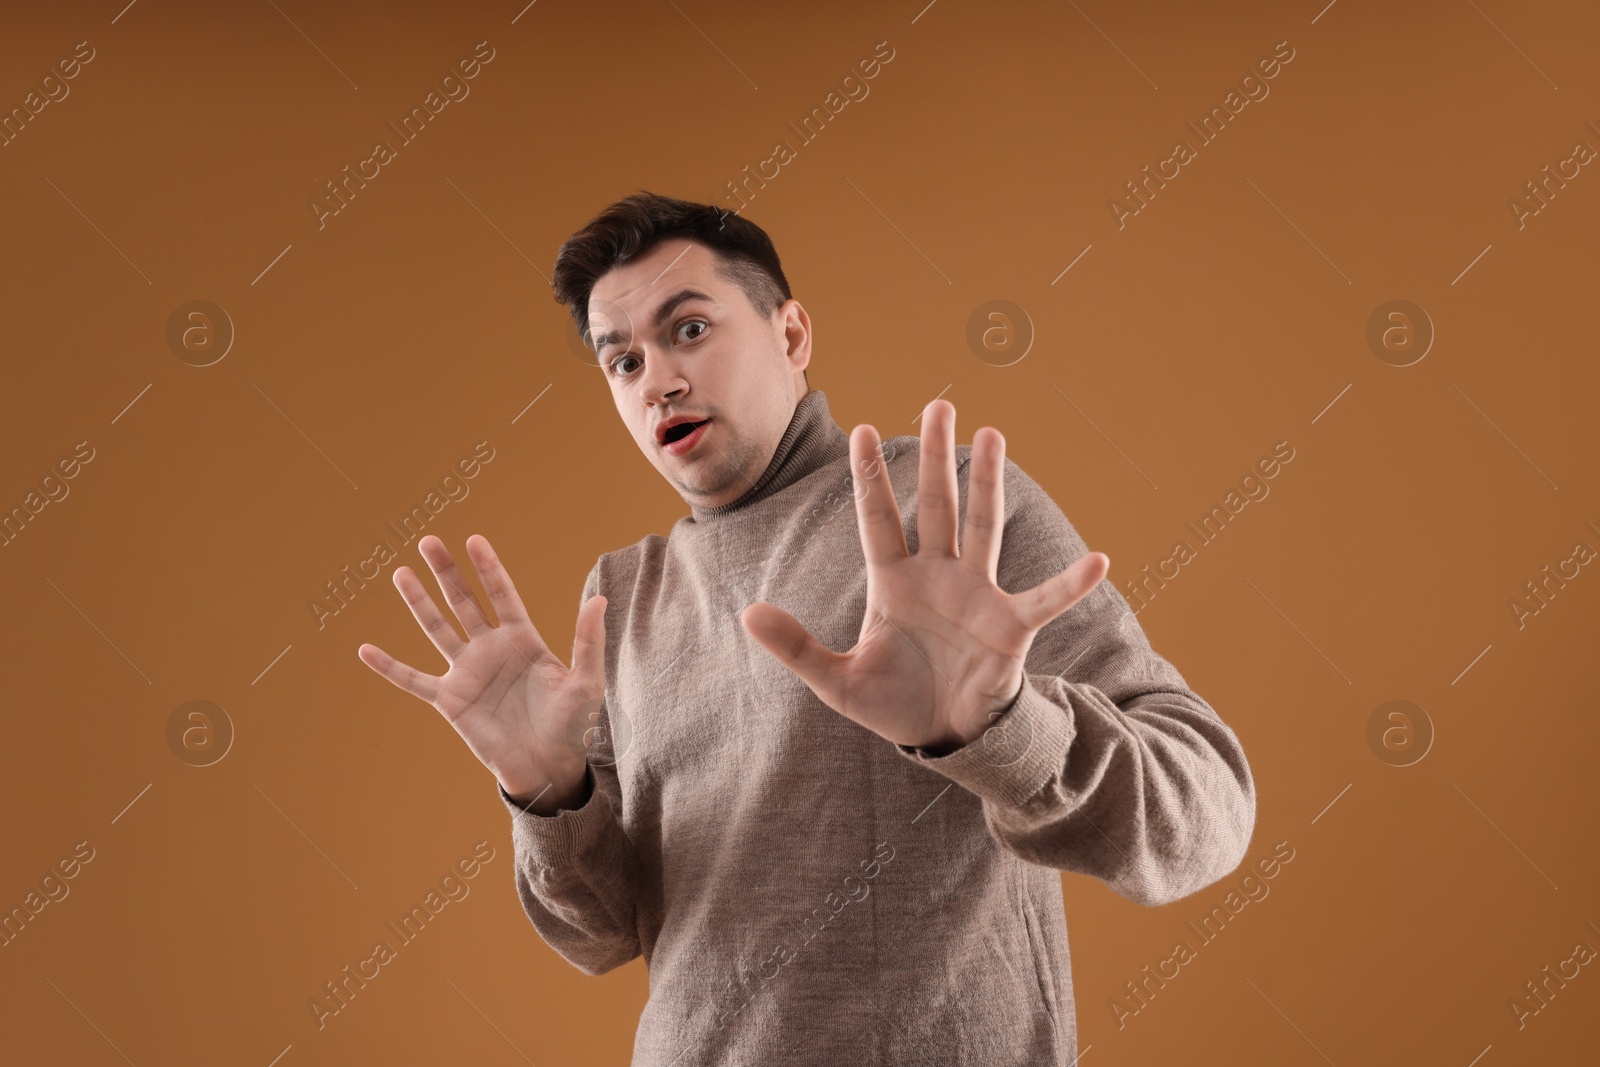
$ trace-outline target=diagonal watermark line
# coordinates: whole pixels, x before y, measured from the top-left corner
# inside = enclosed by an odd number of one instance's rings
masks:
[[[148,791],[153,785],[153,783],[149,783],[111,821],[113,825]]]
[[[538,1],[536,0],[532,0],[510,21],[513,25]]]
[[[145,394],[154,384],[150,383],[127,405],[110,421],[113,425]]]
[[[654,277],[650,283],[652,287],[667,270],[671,269],[682,256],[693,247],[693,242],[686,242],[681,252]]]
[[[1305,241],[1346,280],[1348,284],[1354,284],[1344,273],[1319,247],[1315,245],[1305,233],[1255,185],[1255,183],[1246,177],[1246,181],[1266,200]]]
[[[945,393],[953,386],[953,382],[948,384],[933,399],[936,400],[944,396]],[[917,423],[926,409],[926,404],[912,420],[910,420],[913,425]]]
[[[1273,602],[1246,575],[1245,579],[1279,615],[1285,619],[1307,642],[1312,647],[1346,680],[1348,684],[1353,684],[1349,678],[1338,667],[1291,619]]]
[[[522,416],[530,408],[553,386],[553,382],[549,384],[514,417],[510,422],[514,425]]]
[[[1116,443],[1110,439],[1108,435],[1073,402],[1055,383],[1051,382],[1053,388],[1065,398],[1091,426],[1118,451],[1129,464],[1155,489],[1159,492],[1159,487],[1146,475]]]
[[[255,685],[292,647],[292,642],[274,658],[250,684]]]
[[[72,201],[47,176],[46,181],[50,183],[63,198],[95,229],[118,254],[150,284],[154,283],[131,260],[119,247],[115,245],[105,233]]]
[[[146,680],[147,684],[153,684],[150,680],[119,647],[115,645],[105,633],[73,602],[55,584],[52,580],[45,576],[45,580],[81,615],[106,641],[112,647]]]
[[[1085,645],[1084,649],[1065,667],[1057,674],[1064,681],[1067,673],[1095,644],[1091,641]]]
[[[446,976],[446,980],[459,995],[498,1033],[507,1044],[511,1047],[532,1067],[533,1061],[526,1056],[519,1047],[515,1045],[499,1026],[492,1021],[455,983]]]
[[[945,786],[921,812],[910,821],[912,825],[917,821],[932,808],[937,801],[945,795],[954,784],[954,781]]]
[[[353,888],[359,890],[359,888],[327,855],[301,828],[290,819],[276,803],[261,790],[253,781],[252,784],[261,794],[297,832],[321,854],[326,861],[351,884]]]
[[[514,249],[549,284],[550,280],[533,262],[504,232],[501,228],[490,219],[453,181],[447,177],[445,179],[460,196]]]
[[[1461,390],[1459,386],[1452,382],[1452,385],[1497,432],[1521,454],[1526,461],[1555,489],[1559,488],[1527,455],[1524,451],[1489,418],[1476,403]]]
[[[759,891],[760,887],[745,873],[738,863],[731,860],[726,860],[731,867],[743,878],[752,889]]]
[[[353,89],[359,89],[351,79],[305,34],[278,6],[273,0],[267,0],[279,13],[327,62],[351,84]]]
[[[111,20],[113,25],[130,9],[139,1],[137,0],[130,0],[130,2]]]
[[[115,1045],[99,1026],[92,1021],[70,998],[46,976],[46,981],[86,1020],[119,1055],[132,1066],[133,1061]]]
[[[1551,84],[1553,89],[1560,90],[1551,79],[1527,56],[1525,52],[1510,39],[1478,6],[1473,0],[1468,0],[1483,18],[1530,64],[1545,80]]]
[[[914,25],[920,17],[928,11],[938,0],[932,0],[910,21]]]
[[[1053,286],[1057,282],[1079,261],[1086,252],[1092,248],[1092,244],[1088,244],[1050,283]]]
[[[250,284],[253,286],[283,257],[292,246],[292,241],[262,270]]]
[[[1490,243],[1462,270],[1450,284],[1453,286],[1492,248],[1492,243]]]
[[[944,273],[895,223],[869,198],[860,189],[853,181],[846,177],[846,179],[863,199],[867,201],[902,238],[950,284],[954,284]]]
[[[912,640],[879,609],[869,604],[868,606],[878,613],[914,650],[918,652],[935,672],[946,681],[947,685],[953,685],[953,683]]]
[[[1485,812],[1452,781],[1452,785],[1479,813],[1545,880],[1551,884],[1553,888],[1559,890],[1558,886],[1515,844]]]
[[[1009,961],[1005,952],[998,948],[991,934],[989,942],[994,950],[994,954],[1000,961],[1016,985],[1022,986],[1024,981]],[[1033,1013],[1045,1015],[1048,1019],[1049,1013],[1041,997]]]
[[[861,998],[866,1003],[885,1020],[906,1043],[916,1050],[920,1058],[913,1062],[923,1063],[932,1062],[924,1054],[930,1051],[928,1039],[919,1036],[915,1037],[908,1034],[875,1004],[861,989],[857,984],[846,975],[842,975]],[[865,1064],[865,1060],[859,1062]]]
[[[1074,8],[1113,48],[1139,73],[1152,85],[1153,90],[1158,90],[1158,86],[1133,61],[1088,17],[1076,3],[1069,0]]]
[[[848,975],[843,975],[845,979],[863,1000],[906,1040],[911,1041],[910,1037],[891,1019],[850,979]]]
[[[1313,825],[1352,787],[1353,783],[1350,783],[1331,801],[1311,821]]]
[[[675,10],[715,49],[745,80],[751,84],[753,89],[760,89],[757,85],[714,42],[683,12],[673,0],[668,0]]]
[[[1318,415],[1311,420],[1312,425],[1322,417],[1354,384],[1350,383],[1335,397],[1322,410]]]
[[[528,804],[522,807],[521,811],[525,814],[529,811],[534,804],[536,804],[543,794],[553,787],[553,781],[541,789]]]
[[[257,386],[252,381],[252,385],[278,412],[307,441],[341,476],[355,488],[359,490],[358,486],[316,445],[278,406]]]
[[[1313,25],[1338,1],[1336,0],[1332,0],[1310,21]]]
[[[664,667],[650,683],[652,687],[674,664],[686,654],[697,646],[698,642],[685,648]]]
[[[1254,984],[1247,976],[1245,979],[1268,1004],[1295,1029],[1320,1056],[1332,1066],[1333,1061],[1327,1057],[1293,1021]]]
[[[1484,654],[1492,648],[1492,643],[1489,643],[1451,682],[1452,686],[1458,682]]]
[[[1090,824],[1093,829],[1114,848],[1132,865],[1132,858],[1111,838],[1080,808],[1077,813],[1081,817]]]

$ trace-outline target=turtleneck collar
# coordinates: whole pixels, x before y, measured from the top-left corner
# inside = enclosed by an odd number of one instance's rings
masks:
[[[778,492],[828,463],[849,454],[849,434],[835,423],[830,413],[824,393],[819,389],[810,389],[797,403],[789,423],[764,473],[748,491],[728,504],[707,508],[691,503],[692,518],[697,522],[715,519],[743,509]]]

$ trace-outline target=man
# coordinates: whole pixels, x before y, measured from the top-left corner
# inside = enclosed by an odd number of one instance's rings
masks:
[[[987,426],[956,447],[953,405],[937,399],[925,407],[920,435],[882,440],[869,424],[844,433],[805,378],[813,340],[807,311],[792,297],[769,238],[754,223],[711,207],[641,192],[609,207],[561,246],[552,283],[590,343],[627,432],[692,509],[670,532],[600,556],[584,586],[570,671],[545,647],[488,541],[474,534],[465,545],[500,622],[492,625],[438,537],[418,542],[466,636],[457,635],[410,568],[395,570],[397,588],[451,668],[427,676],[364,644],[359,654],[375,671],[438,708],[495,776],[512,821],[517,893],[537,933],[576,968],[597,976],[643,954],[651,988],[634,1040],[635,1067],[701,1064],[1072,1064],[1079,1053],[1059,871],[1088,873],[1138,904],[1166,904],[1218,881],[1242,860],[1255,822],[1255,785],[1236,736],[1150,645],[1105,571],[1052,499],[1004,454],[1001,433]]]

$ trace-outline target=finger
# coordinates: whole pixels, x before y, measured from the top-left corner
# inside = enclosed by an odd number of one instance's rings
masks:
[[[927,553],[955,557],[958,514],[957,485],[954,434],[955,408],[948,400],[934,399],[924,410],[920,447],[917,509],[918,554]]]
[[[863,423],[852,431],[850,443],[854,495],[864,554],[868,565],[889,563],[909,556],[899,510],[888,475],[879,437],[874,427]]]
[[[598,688],[603,691],[606,641],[605,615],[608,601],[602,594],[595,594],[581,606],[575,629],[574,644],[571,667],[572,673],[589,682],[592,688]],[[599,606],[593,606],[598,600]]]
[[[415,618],[433,644],[449,662],[453,662],[456,655],[465,643],[452,625],[440,612],[427,590],[411,568],[403,566],[396,569],[391,579]]]
[[[982,427],[975,434],[968,469],[968,499],[960,555],[963,562],[984,575],[992,582],[996,580],[1003,533],[1004,511],[1004,438],[994,427]]]
[[[376,645],[365,643],[358,647],[358,657],[373,670],[386,678],[396,686],[432,705],[436,699],[441,678],[423,673],[395,659]]]
[[[436,535],[426,535],[418,543],[418,549],[436,577],[452,611],[463,626],[469,639],[493,628],[483,611],[463,574],[457,566],[452,555]]]
[[[816,640],[797,619],[782,609],[768,603],[758,602],[748,606],[741,615],[741,620],[749,634],[782,664],[798,676],[826,703],[833,704],[831,699],[837,688],[835,681],[840,666],[849,657],[834,651]]]
[[[1031,631],[1036,631],[1071,607],[1090,592],[1108,572],[1109,557],[1099,552],[1091,552],[1081,557],[1065,570],[1031,589],[1014,596],[1020,623]]]
[[[538,633],[508,573],[487,538],[476,534],[467,539],[466,546],[469,557],[495,611],[496,618],[501,625],[508,623],[524,624],[533,630],[537,639]]]

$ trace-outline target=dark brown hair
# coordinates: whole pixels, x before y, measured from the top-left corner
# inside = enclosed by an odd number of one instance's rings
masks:
[[[555,301],[567,306],[586,344],[591,289],[605,273],[643,255],[668,238],[683,237],[701,243],[716,253],[719,274],[743,290],[756,312],[769,318],[792,294],[772,242],[762,227],[724,208],[640,191],[609,205],[566,240],[559,248],[551,278]]]

